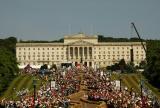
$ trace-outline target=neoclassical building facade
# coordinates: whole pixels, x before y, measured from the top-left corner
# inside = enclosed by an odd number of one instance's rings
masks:
[[[64,43],[17,43],[16,46],[16,55],[18,63],[19,63],[19,67],[23,67],[29,64],[36,67],[40,67],[41,65],[46,64],[52,65],[53,64],[60,65],[61,63],[65,63],[69,62],[74,64],[72,65],[75,65],[81,63],[82,63],[87,66],[91,66],[93,67],[96,65],[103,67],[108,66],[120,61],[121,59],[125,59],[126,62],[131,62],[129,61],[133,60],[134,64],[137,65],[143,60],[147,57],[144,50],[140,42],[98,42],[98,38],[96,35],[92,36],[89,36],[82,33],[80,33],[75,35],[64,36]],[[143,44],[146,46],[146,43]]]

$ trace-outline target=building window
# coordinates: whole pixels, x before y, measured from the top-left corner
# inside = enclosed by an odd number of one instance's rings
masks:
[[[97,55],[99,56],[99,59],[101,59],[101,55]]]
[[[21,50],[21,48],[18,49]]]
[[[49,48],[48,49],[49,51]]]

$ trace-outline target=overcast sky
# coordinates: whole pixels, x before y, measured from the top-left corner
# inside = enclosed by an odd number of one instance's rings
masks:
[[[129,38],[135,35],[135,32],[131,30],[131,22],[134,22],[142,38],[148,39],[152,38],[153,39],[160,39],[160,0],[0,0],[0,38],[5,38],[9,36],[15,36],[19,39],[28,40],[53,40],[63,38],[64,35],[73,34],[80,33],[78,32],[83,32],[89,35],[96,34],[100,34],[105,36],[120,37],[125,37]]]

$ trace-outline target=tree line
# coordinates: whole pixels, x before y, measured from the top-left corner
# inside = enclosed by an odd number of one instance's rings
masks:
[[[16,51],[15,51],[17,39],[14,37],[10,37],[5,39],[0,39],[0,93],[1,93],[6,90],[12,80],[17,76],[18,70],[16,58]]]

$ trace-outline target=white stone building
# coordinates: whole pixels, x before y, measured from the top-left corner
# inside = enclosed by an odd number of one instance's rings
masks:
[[[74,64],[72,65],[75,65],[81,62],[85,65],[89,66],[93,66],[98,65],[102,67],[114,64],[124,58],[126,62],[130,62],[131,60],[131,49],[133,49],[133,56],[134,64],[137,65],[143,60],[147,57],[144,50],[140,42],[98,42],[98,38],[95,34],[95,36],[88,36],[82,33],[78,34],[69,36],[64,36],[64,43],[17,43],[16,46],[16,56],[20,67],[23,67],[29,64],[33,66],[39,67],[40,65],[47,64],[51,65],[54,64],[60,65],[61,63],[70,62]],[[146,43],[144,43],[145,45],[146,47]]]

